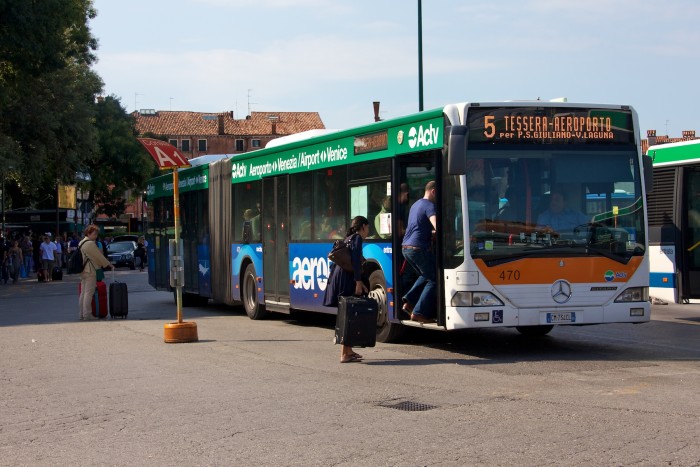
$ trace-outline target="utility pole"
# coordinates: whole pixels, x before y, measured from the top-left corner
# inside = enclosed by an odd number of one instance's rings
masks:
[[[423,96],[423,71],[422,48],[422,0],[418,0],[418,75],[419,97],[419,111],[424,111]]]
[[[144,95],[136,92],[135,91],[134,98],[134,111],[135,113],[138,109],[137,104],[138,106],[137,98],[138,96],[142,96]]]
[[[246,115],[250,116],[252,111],[251,107],[253,104],[257,104],[258,103],[251,102],[251,92],[254,90],[249,88],[248,91],[248,114]]]

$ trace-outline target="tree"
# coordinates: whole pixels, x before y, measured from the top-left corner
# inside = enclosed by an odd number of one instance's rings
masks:
[[[110,96],[98,100],[95,125],[98,135],[100,157],[88,162],[85,167],[91,178],[89,185],[91,197],[98,209],[98,213],[114,216],[124,213],[125,191],[133,189],[141,190],[152,175],[154,165],[150,157],[137,140],[137,134],[133,117],[127,113],[116,96]]]
[[[97,156],[97,136],[94,125],[95,97],[102,91],[102,80],[89,68],[95,59],[93,52],[98,46],[90,32],[87,21],[96,15],[91,0],[0,0],[0,15],[3,19],[0,29],[0,170],[9,177],[14,186],[9,190],[21,199],[13,201],[16,206],[39,205],[45,199],[47,208],[55,206],[54,198],[56,183],[72,183],[77,169]]]

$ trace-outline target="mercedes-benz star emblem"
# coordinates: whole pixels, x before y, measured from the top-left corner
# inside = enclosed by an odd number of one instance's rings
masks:
[[[570,283],[565,280],[559,280],[555,281],[551,288],[551,294],[554,301],[561,304],[567,302],[571,298],[572,294],[572,289]]]

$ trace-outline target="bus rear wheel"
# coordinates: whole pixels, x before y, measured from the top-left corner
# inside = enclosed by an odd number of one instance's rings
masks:
[[[553,325],[541,325],[537,326],[517,326],[516,330],[525,336],[529,336],[534,337],[543,336],[549,333],[553,329]]]
[[[372,272],[369,278],[369,289],[368,296],[373,299],[378,303],[377,331],[377,341],[385,343],[396,342],[400,337],[404,328],[399,323],[390,323],[388,315],[388,302],[384,274],[380,269]]]
[[[246,268],[242,279],[241,298],[246,313],[250,319],[257,320],[263,319],[267,314],[265,308],[259,303],[257,291],[257,283],[254,265],[250,263]]]

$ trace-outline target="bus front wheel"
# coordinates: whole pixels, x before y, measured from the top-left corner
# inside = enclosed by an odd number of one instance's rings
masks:
[[[517,326],[516,330],[525,336],[530,336],[534,337],[543,336],[549,333],[553,329],[553,325],[541,325],[537,326]]]
[[[241,298],[246,313],[250,319],[257,320],[262,319],[267,315],[265,308],[259,303],[257,291],[257,283],[254,265],[250,263],[246,268],[242,279]]]
[[[384,274],[380,269],[372,272],[369,278],[369,291],[368,296],[373,299],[378,303],[377,331],[377,341],[385,343],[393,342],[397,341],[400,337],[403,329],[401,325],[397,323],[390,323],[388,316],[388,302]]]

